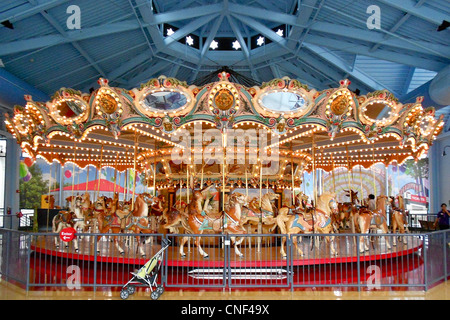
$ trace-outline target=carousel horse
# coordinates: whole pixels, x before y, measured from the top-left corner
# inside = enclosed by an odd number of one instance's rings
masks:
[[[83,215],[86,218],[84,219],[88,219],[92,217],[92,203],[90,199],[90,194],[87,192],[86,192],[81,196],[82,198],[82,202],[81,207]]]
[[[78,231],[79,230],[83,231],[81,232],[86,232],[88,228],[88,227],[85,220],[85,216],[83,213],[82,204],[83,206],[83,197],[79,195],[78,195],[73,198],[72,206],[71,207],[71,211],[75,216],[73,220],[74,224],[73,228]]]
[[[163,218],[164,213],[168,212],[168,208],[164,208],[165,201],[164,194],[163,196],[162,194],[152,198],[152,202],[153,202],[150,209],[151,223],[152,228],[156,233],[158,229],[158,224]]]
[[[47,204],[48,202],[48,208],[51,209],[56,209],[54,208],[58,209],[58,207],[55,207],[55,199],[54,195],[48,195],[44,197],[44,200]]]
[[[181,221],[187,233],[192,234],[201,234],[206,230],[210,230],[218,233],[220,232],[228,234],[245,234],[246,232],[244,228],[240,224],[242,208],[246,200],[246,196],[237,192],[232,194],[229,199],[229,207],[228,211],[222,212],[218,218],[210,218],[202,208],[201,202],[205,199],[201,191],[195,191],[193,198],[188,207],[188,218]],[[244,239],[243,237],[238,241],[236,241],[236,237],[231,237],[231,240],[234,246],[236,255],[242,258],[243,254],[239,250],[237,246],[241,244]],[[198,236],[194,242],[198,249],[200,254],[205,258],[209,257],[207,253],[201,248],[200,239]],[[189,237],[183,237],[180,246],[180,253],[181,257],[186,257],[183,248]]]
[[[376,210],[377,211],[373,212],[368,209],[364,207],[359,210],[358,217],[358,223],[362,234],[368,234],[370,227],[374,227],[378,229],[381,229],[383,233],[387,234],[389,232],[387,224],[386,208],[386,204],[387,196],[383,195],[379,195],[376,200]],[[362,254],[365,250],[369,250],[365,237],[361,236],[359,244],[359,250]],[[389,250],[391,247],[387,237],[385,236],[386,245]]]
[[[122,232],[121,219],[116,215],[115,210],[117,210],[118,204],[118,198],[114,197],[113,202],[109,201],[111,206],[108,208],[106,204],[107,198],[103,196],[98,198],[94,205],[94,216],[97,220],[97,226],[100,233],[108,233],[110,230],[113,234],[117,234]],[[114,236],[113,239],[115,245],[120,254],[124,254],[124,249],[120,246],[119,241],[117,236]],[[101,235],[97,237],[97,242],[101,239]],[[97,247],[97,252],[101,252],[98,246]]]
[[[311,218],[306,220],[306,214],[289,214],[289,208],[281,208],[277,217],[277,224],[280,229],[282,234],[290,235],[308,232],[317,232],[325,234],[329,234],[333,233],[333,227],[331,221],[331,214],[336,210],[337,206],[335,199],[336,195],[335,193],[324,192],[318,199],[316,207],[309,211]],[[334,236],[329,236],[325,239],[330,245],[330,250],[333,255],[337,255],[334,242]],[[287,238],[283,236],[280,251],[283,259],[286,259],[286,253],[284,247]],[[300,256],[303,256],[303,252],[298,246],[297,235],[292,239],[297,251]]]
[[[274,209],[272,205],[273,201],[279,198],[279,194],[271,193],[266,193],[261,200],[261,206],[259,209],[259,202],[258,198],[254,197],[247,206],[244,206],[241,216],[241,225],[244,225],[248,223],[257,224],[261,221],[263,225],[270,226],[268,231],[272,233],[276,226],[276,221],[274,217]]]
[[[145,200],[149,195],[143,193],[136,196],[134,207],[130,214],[126,216],[126,225],[124,230],[131,231],[136,234],[140,234],[141,233],[146,234],[150,234],[154,233],[149,224],[149,207],[147,201]],[[141,245],[141,237],[137,235],[136,237],[137,243],[137,249],[142,257],[145,257],[146,255]]]
[[[165,210],[161,217],[161,221],[167,222],[163,226],[163,228],[167,229],[172,233],[178,233],[183,226],[182,221],[188,218],[188,205],[184,202],[179,201],[169,210]],[[202,195],[203,199],[205,198],[207,193],[214,184],[210,184],[203,189],[199,191]],[[205,213],[209,213],[208,205],[210,199],[206,199],[203,205],[204,206],[200,205]],[[180,204],[180,208],[176,207]]]
[[[69,211],[62,210],[57,213],[52,220],[52,232],[54,233],[58,233],[63,229],[69,227],[74,228],[74,223],[73,219],[74,217],[74,213]],[[78,241],[76,238],[73,240],[75,251],[78,252]],[[54,238],[55,242],[55,247],[59,249],[59,241],[57,241],[61,238],[58,236]],[[66,243],[66,247],[68,246]]]
[[[395,199],[393,196],[389,197],[389,205],[393,211],[392,216],[392,233],[395,234],[398,228],[400,233],[403,234],[405,233],[405,229],[409,233],[407,218],[408,213],[405,209],[403,196],[399,195]],[[396,236],[393,239],[393,245],[396,246]],[[407,243],[406,237],[402,237],[403,239],[403,243]]]
[[[343,190],[346,192],[346,196],[350,198],[350,202],[338,203],[338,217],[337,215],[338,224],[343,228],[347,227],[348,222],[351,222],[352,232],[355,233],[355,228],[358,224],[357,225],[358,209],[358,192],[351,190]]]

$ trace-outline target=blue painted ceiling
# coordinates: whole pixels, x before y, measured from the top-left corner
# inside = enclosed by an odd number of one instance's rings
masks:
[[[161,74],[194,83],[225,65],[259,84],[277,77],[289,76],[320,90],[338,85],[339,80],[347,78],[352,81],[351,89],[358,89],[363,93],[386,88],[400,98],[430,80],[450,62],[450,30],[436,31],[444,20],[450,20],[450,5],[449,1],[427,0],[232,0],[215,1],[187,0],[182,1],[160,0],[83,0],[75,1],[53,0],[1,0],[0,5],[0,22],[10,22],[9,28],[0,24],[0,58],[7,71],[50,96],[62,86],[86,91],[97,86],[97,78],[102,77],[108,78],[113,86],[131,88]],[[368,29],[367,22],[373,13],[367,9],[374,4],[380,9],[380,29]],[[80,29],[69,29],[67,22],[74,12],[68,10],[69,5],[76,5],[80,10]],[[211,49],[211,43],[217,43],[217,48]]]

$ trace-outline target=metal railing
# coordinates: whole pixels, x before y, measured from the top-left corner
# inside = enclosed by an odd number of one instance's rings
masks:
[[[95,290],[104,287],[121,287],[130,279],[131,275],[147,262],[161,247],[162,239],[171,240],[171,245],[165,254],[159,282],[169,288],[288,288],[292,290],[305,287],[353,288],[360,290],[387,287],[407,287],[425,290],[439,282],[448,279],[450,272],[450,230],[421,233],[412,233],[401,235],[372,233],[368,235],[354,234],[301,234],[297,235],[269,234],[253,234],[239,235],[237,239],[222,234],[195,235],[173,234],[164,235],[79,233],[71,243],[62,242],[56,233],[35,233],[0,229],[0,275],[5,279],[16,283],[27,289],[31,287],[63,287],[72,288],[91,287]],[[202,252],[195,243],[200,240]],[[181,243],[185,241],[184,246],[181,251]],[[137,247],[138,242],[142,251]]]

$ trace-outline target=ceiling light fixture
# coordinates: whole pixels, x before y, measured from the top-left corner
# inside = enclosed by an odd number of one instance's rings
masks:
[[[186,43],[190,46],[192,46],[194,44],[194,40],[191,36],[187,36],[186,39]]]
[[[166,31],[166,35],[169,36],[173,35],[175,33],[172,28],[168,28]]]
[[[258,46],[262,46],[264,44],[265,40],[265,38],[261,36],[257,39],[257,44]]]
[[[214,40],[213,39],[210,45],[210,48],[214,50],[218,48],[218,42]]]
[[[241,46],[238,40],[235,40],[232,45],[232,47],[236,50],[240,49],[241,47]]]

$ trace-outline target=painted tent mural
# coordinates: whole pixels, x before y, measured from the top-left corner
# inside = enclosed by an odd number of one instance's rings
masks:
[[[80,168],[69,163],[62,167],[56,161],[51,164],[42,159],[38,159],[33,163],[28,157],[22,157],[20,161],[19,172],[20,208],[41,208],[41,196],[50,194],[54,196],[56,206],[67,207],[65,199],[72,195],[83,194],[87,190],[90,194],[92,199],[96,199],[97,194],[104,195],[112,198],[114,191],[119,192],[119,200],[131,199],[133,191],[133,182],[134,176],[131,170],[115,173],[114,169],[109,167],[103,168],[100,172],[100,179],[96,168],[92,166],[85,168]],[[141,175],[137,175],[136,180],[136,194],[144,192],[153,192],[153,188],[143,185]],[[60,203],[60,187],[62,187],[62,203]],[[87,178],[89,180],[86,186]]]
[[[119,192],[119,200],[131,199],[133,191],[133,170],[117,172],[112,168],[108,167],[101,169],[99,178],[97,169],[92,166],[85,168],[80,168],[69,163],[62,168],[56,161],[51,164],[40,158],[34,163],[24,156],[20,161],[19,169],[20,181],[20,208],[41,208],[41,196],[51,194],[55,199],[55,205],[63,207],[67,206],[65,199],[72,195],[82,194],[87,190],[91,195],[91,199],[96,199],[98,194],[112,197],[114,191]],[[401,165],[393,164],[386,167],[380,163],[376,164],[369,169],[356,166],[349,172],[347,168],[341,167],[335,169],[334,173],[318,170],[317,178],[318,194],[324,191],[336,191],[338,202],[350,201],[344,190],[352,189],[358,191],[358,196],[367,198],[370,193],[377,195],[384,194],[391,195],[404,194],[408,192],[413,195],[429,197],[428,158],[417,161],[407,160]],[[296,193],[301,191],[308,195],[309,199],[313,199],[313,174],[304,171],[302,187],[294,189]],[[135,194],[146,192],[152,193],[154,188],[144,186],[145,174],[137,174]],[[285,189],[282,193],[282,205],[290,206],[292,202],[291,189]],[[218,212],[219,206],[219,192],[215,189],[210,192],[215,194],[212,204]],[[249,189],[250,200],[253,196],[259,197],[259,189]],[[182,202],[186,200],[186,189],[182,188],[181,193]],[[176,192],[178,202],[180,199],[180,190]],[[62,203],[60,203],[60,186],[62,190]],[[245,193],[245,189],[239,189],[239,192]],[[264,187],[262,192],[264,195],[267,191]]]

